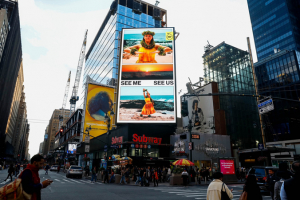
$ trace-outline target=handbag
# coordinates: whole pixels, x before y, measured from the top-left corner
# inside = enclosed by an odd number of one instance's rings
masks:
[[[224,192],[223,190],[225,183],[222,184],[221,195],[221,200],[230,200],[230,199],[226,191],[226,187]]]
[[[249,194],[245,191],[244,191],[239,198],[239,200],[247,200],[247,194]]]

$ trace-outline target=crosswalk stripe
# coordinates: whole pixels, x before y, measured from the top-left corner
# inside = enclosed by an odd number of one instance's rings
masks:
[[[85,184],[81,182],[80,182],[70,179],[70,181],[82,184]]]
[[[74,184],[73,182],[69,181],[70,180],[63,179],[64,181]]]
[[[65,183],[61,181],[62,180],[56,179],[55,180],[57,181],[63,184]]]

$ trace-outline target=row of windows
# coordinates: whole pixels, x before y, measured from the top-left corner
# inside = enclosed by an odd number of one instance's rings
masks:
[[[258,54],[257,53],[259,60],[267,56],[265,56],[265,55],[270,53],[274,51],[274,48],[278,48],[277,49],[280,47],[281,49],[292,50],[294,49],[295,45],[295,44],[288,45],[284,46],[284,43],[287,43],[287,41],[285,41],[281,43],[276,45],[271,48],[267,49],[264,51]]]
[[[253,30],[255,30],[264,25],[272,20],[276,18],[276,14],[273,15],[259,24],[253,27]]]
[[[288,14],[284,14],[284,15],[273,21],[268,25],[271,27],[276,24],[282,20],[286,18],[288,18],[289,15]]]
[[[269,42],[264,45],[263,45],[258,48],[257,47],[257,52],[261,51],[261,50],[274,44],[292,35],[292,31],[290,31],[277,38]]]
[[[268,37],[261,40],[257,42],[257,40],[258,40],[263,37],[276,30],[289,23],[289,20],[286,20],[278,24],[272,28],[265,32],[263,32],[263,34],[257,37],[256,37],[255,42],[256,40],[256,46],[258,46],[263,43],[264,43],[268,40],[274,37],[273,35],[268,36]],[[254,31],[254,36],[256,36],[256,33]],[[286,28],[282,28],[283,30]]]
[[[272,14],[276,12],[287,4],[283,3],[281,4],[277,7],[273,9],[269,12],[258,19],[252,22],[252,24],[253,26],[258,23],[262,20],[266,18]],[[251,17],[253,17],[252,15],[252,11],[250,14],[251,14]]]

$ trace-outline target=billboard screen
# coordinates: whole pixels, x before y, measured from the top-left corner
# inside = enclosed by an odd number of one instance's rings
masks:
[[[174,28],[148,28],[144,29],[122,29],[121,55],[119,71],[118,92],[117,123],[176,123],[176,86],[175,88],[176,80],[174,57],[175,52],[174,43]]]
[[[188,126],[189,120],[190,119],[192,120],[192,124],[194,128],[193,130],[196,131],[203,133],[207,133],[212,134],[214,133],[214,112],[213,97],[211,96],[190,96],[192,97],[188,97],[188,110],[189,116],[187,117],[183,117],[183,127],[184,127]],[[212,90],[212,84],[208,84],[196,90],[195,92],[199,94],[204,94],[213,93]]]
[[[105,121],[105,117],[107,114],[110,118],[110,129],[111,131],[112,125],[113,117],[110,117],[110,114],[113,109],[114,101],[114,88],[112,87],[101,85],[92,84],[88,84],[85,106],[84,128],[82,132],[86,133],[85,129],[86,130],[90,125],[92,129],[89,132],[92,137],[91,138],[107,133],[108,129],[108,122]],[[82,142],[84,140],[86,134],[83,134]]]
[[[223,173],[225,175],[234,175],[235,173],[235,171],[234,160],[220,160],[220,167],[221,173]]]

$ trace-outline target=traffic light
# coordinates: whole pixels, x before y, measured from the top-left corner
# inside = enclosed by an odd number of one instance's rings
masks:
[[[181,103],[181,113],[182,117],[184,117],[188,116],[188,101],[184,101],[182,102]]]
[[[63,132],[63,128],[60,128],[60,132],[62,133]]]

